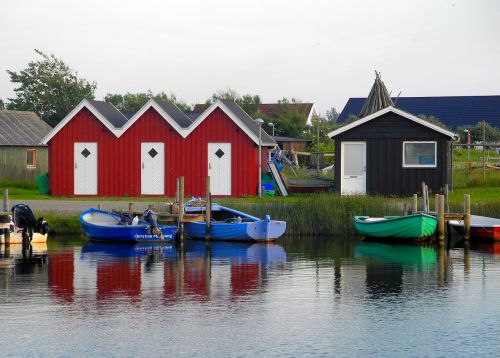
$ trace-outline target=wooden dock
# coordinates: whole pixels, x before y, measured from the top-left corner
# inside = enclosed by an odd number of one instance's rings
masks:
[[[422,212],[437,217],[438,223],[436,233],[438,239],[440,243],[444,243],[448,233],[450,236],[451,228],[448,222],[455,220],[464,221],[464,238],[467,242],[470,238],[471,216],[471,200],[470,195],[466,194],[464,196],[464,208],[462,213],[449,213],[448,194],[448,184],[442,190],[442,194],[435,194],[435,211],[429,211],[429,197],[427,185],[423,182],[422,185],[422,194],[423,199],[422,208]],[[414,213],[418,212],[418,198],[417,194],[413,194],[412,211]]]

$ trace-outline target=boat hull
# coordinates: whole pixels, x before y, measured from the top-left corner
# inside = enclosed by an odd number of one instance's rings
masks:
[[[471,222],[470,235],[471,239],[477,239],[489,241],[500,241],[500,219],[486,217],[473,215],[471,217]],[[457,231],[462,234],[464,233],[464,222],[461,220],[453,220],[455,221],[450,221],[450,225]]]
[[[357,231],[361,234],[370,237],[382,239],[420,240],[424,240],[434,234],[437,226],[437,220],[435,217],[425,214],[412,214],[414,215],[380,218],[372,218],[360,216],[354,216],[354,224]]]
[[[211,212],[213,220],[210,225],[210,240],[237,241],[251,241],[256,242],[274,241],[284,234],[286,227],[286,221],[271,220],[268,214],[264,219],[260,219],[251,215],[241,212],[237,210],[216,204],[212,204]],[[199,222],[186,222],[184,225],[184,232],[188,237],[198,239],[205,239],[207,236],[207,227],[205,221]],[[186,206],[186,212],[191,213],[203,214],[206,211],[205,207],[194,207]]]
[[[259,221],[236,223],[226,223],[216,222],[211,224],[210,231],[210,239],[213,240],[236,241],[272,241],[277,239],[282,236],[286,229],[286,222],[282,221],[270,220],[265,219]],[[185,234],[191,238],[202,239],[206,238],[206,222],[192,222],[190,223],[185,223]]]
[[[22,232],[13,232],[11,233],[10,234],[10,244],[22,244]],[[31,242],[32,244],[37,243],[46,243],[48,235],[46,234],[44,235],[40,233],[33,233],[33,237]],[[5,239],[4,235],[0,235],[0,244],[4,244],[5,243]]]
[[[104,241],[131,242],[159,242],[172,240],[175,236],[178,229],[174,226],[158,225],[158,227],[161,231],[162,235],[153,234],[150,231],[149,225],[143,222],[138,225],[118,225],[114,224],[104,225],[95,224],[89,221],[92,215],[101,215],[104,219],[106,215],[110,217],[110,221],[118,217],[119,218],[118,214],[95,209],[90,209],[81,213],[80,217],[80,221],[84,234],[93,240]]]

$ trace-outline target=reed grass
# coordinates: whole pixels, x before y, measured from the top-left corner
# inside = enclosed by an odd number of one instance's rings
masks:
[[[49,226],[49,235],[68,235],[81,234],[82,232],[81,226],[78,217],[75,215],[65,215],[60,213],[46,212],[34,213],[38,217],[42,217],[48,222]]]
[[[274,219],[287,221],[287,234],[298,235],[351,235],[355,233],[352,218],[355,215],[382,216],[387,215],[401,215],[402,211],[397,199],[380,197],[358,196],[343,196],[327,193],[304,196],[298,199],[279,200],[259,202],[251,202],[235,199],[229,199],[219,200],[220,203],[261,218],[268,214]]]

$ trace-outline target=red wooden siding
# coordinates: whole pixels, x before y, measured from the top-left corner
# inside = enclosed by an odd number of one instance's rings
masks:
[[[205,196],[205,179],[208,173],[208,142],[222,142],[231,143],[232,151],[232,196],[256,195],[258,183],[258,146],[218,107],[184,140],[154,109],[150,108],[118,139],[89,111],[85,108],[69,121],[49,142],[49,176],[51,193],[55,196],[74,196],[74,142],[97,142],[98,150],[98,196],[141,196],[141,142],[163,142],[165,146],[165,196],[175,196],[176,177],[185,176],[185,195]],[[263,169],[267,158],[267,150],[263,149]]]

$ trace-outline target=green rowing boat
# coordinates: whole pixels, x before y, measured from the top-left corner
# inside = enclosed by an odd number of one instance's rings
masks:
[[[356,230],[361,234],[367,236],[379,238],[406,239],[414,239],[418,240],[426,238],[430,236],[435,232],[437,224],[437,220],[435,217],[422,213],[403,216],[388,216],[381,218],[374,218],[366,216],[355,216],[353,220]]]

